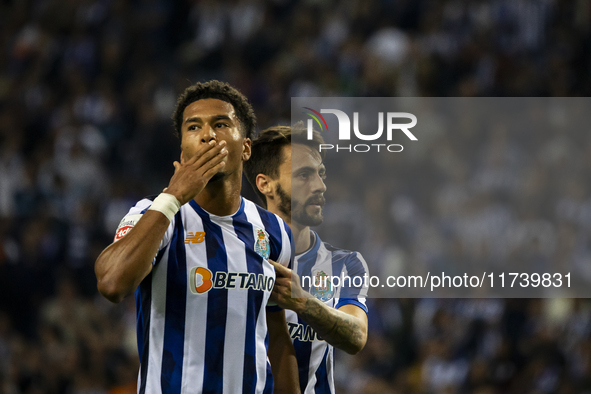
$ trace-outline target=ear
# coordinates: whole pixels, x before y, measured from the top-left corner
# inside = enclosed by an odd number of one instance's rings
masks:
[[[245,161],[249,160],[249,159],[251,155],[251,146],[252,142],[250,138],[245,138],[243,142],[242,160]]]
[[[269,176],[262,174],[258,174],[256,178],[256,186],[261,193],[266,197],[269,198],[274,196],[274,193],[273,182]]]

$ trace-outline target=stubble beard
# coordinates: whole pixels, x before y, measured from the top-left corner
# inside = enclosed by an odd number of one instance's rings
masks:
[[[291,204],[291,196],[287,194],[283,188],[278,184],[277,184],[275,192],[278,197],[279,197],[278,206],[279,211],[286,217],[290,217],[292,213],[291,210],[292,205]]]
[[[305,211],[305,204],[295,203],[293,205],[291,197],[278,183],[275,191],[277,196],[279,197],[278,208],[281,213],[287,217],[291,216],[291,220],[297,223],[307,226],[317,226],[323,223],[322,210],[318,215],[312,216]]]

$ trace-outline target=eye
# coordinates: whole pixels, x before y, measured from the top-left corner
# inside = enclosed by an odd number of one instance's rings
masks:
[[[326,179],[326,171],[323,171],[319,172],[319,175],[322,180]]]
[[[218,128],[225,128],[230,127],[229,124],[221,122],[220,123],[216,123],[215,127]]]
[[[189,126],[188,129],[190,131],[198,130],[199,128],[200,127],[196,124],[193,124]]]

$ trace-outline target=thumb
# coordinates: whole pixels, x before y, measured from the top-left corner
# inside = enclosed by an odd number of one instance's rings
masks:
[[[174,160],[173,165],[175,169],[175,174],[178,171],[181,165],[178,161],[175,161]]]

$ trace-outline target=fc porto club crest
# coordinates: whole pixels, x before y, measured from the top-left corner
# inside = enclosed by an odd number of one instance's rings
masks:
[[[255,252],[265,259],[268,259],[270,255],[269,238],[267,233],[263,229],[258,229],[254,247]]]
[[[334,289],[329,276],[322,270],[318,270],[320,271],[313,272],[312,279],[312,286],[310,290],[310,293],[319,300],[324,302],[328,301],[333,298],[334,293]]]

